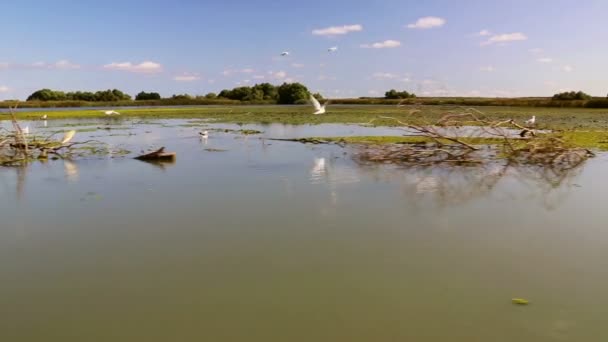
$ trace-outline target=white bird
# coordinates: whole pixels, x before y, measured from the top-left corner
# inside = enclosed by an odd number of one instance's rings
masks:
[[[49,115],[45,114],[41,117],[41,120],[47,120],[48,116]]]
[[[536,118],[534,114],[531,119],[525,121],[525,123],[527,126],[531,126],[535,125]]]
[[[333,47],[328,48],[328,52],[336,52],[338,49],[339,48],[335,46]]]
[[[329,102],[330,101],[325,102],[324,106],[323,104],[322,106],[317,99],[314,96],[310,95],[310,100],[312,103],[315,109],[314,115],[325,114],[326,111],[326,107]]]
[[[120,115],[120,113],[116,111],[112,110],[109,110],[105,111],[101,111],[104,112],[105,115]]]
[[[29,126],[27,126],[22,129],[22,133],[26,135],[30,133]]]
[[[208,131],[202,131],[204,132],[199,132],[199,136],[200,134],[202,138],[208,138],[209,134],[208,136]]]
[[[70,130],[64,134],[62,141],[61,139],[61,144],[65,144],[72,140],[72,139],[76,133],[76,131],[74,130]]]
[[[291,53],[287,51],[282,52],[280,55],[283,56],[287,56]]]

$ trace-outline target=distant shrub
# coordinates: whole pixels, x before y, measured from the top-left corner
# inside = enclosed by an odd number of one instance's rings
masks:
[[[160,94],[156,92],[151,92],[147,93],[147,92],[142,91],[136,95],[135,100],[139,101],[146,100],[160,100],[161,98]]]
[[[395,90],[396,89],[392,89],[386,92],[385,93],[385,98],[388,99],[400,99],[415,98],[416,96],[415,94],[407,92],[405,90],[400,92]]]
[[[576,92],[572,91],[568,92],[563,92],[556,94],[552,97],[555,100],[588,100],[592,98],[591,96],[581,91]]]

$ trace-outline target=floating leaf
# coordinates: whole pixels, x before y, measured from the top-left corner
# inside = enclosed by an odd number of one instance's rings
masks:
[[[529,303],[529,301],[525,299],[519,298],[513,298],[512,301],[513,304],[522,305],[528,305]]]

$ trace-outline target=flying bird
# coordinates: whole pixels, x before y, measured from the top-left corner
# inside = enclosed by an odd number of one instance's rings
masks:
[[[116,111],[112,110],[109,110],[105,111],[101,111],[106,115],[110,115],[108,116],[115,115],[120,115],[120,113]]]
[[[76,130],[70,130],[64,134],[62,141],[61,139],[61,144],[65,144],[72,140],[72,139],[76,133]]]
[[[338,49],[339,48],[335,46],[333,47],[328,48],[328,52],[336,52]]]
[[[535,124],[536,118],[534,114],[531,119],[525,121],[525,124],[528,126],[534,126]]]
[[[329,102],[330,101],[325,102],[324,106],[323,104],[322,106],[317,99],[314,96],[310,95],[310,101],[312,102],[313,106],[315,109],[314,115],[325,114],[326,110],[326,107]]]
[[[280,55],[283,56],[287,56],[291,53],[287,51],[282,52]]]

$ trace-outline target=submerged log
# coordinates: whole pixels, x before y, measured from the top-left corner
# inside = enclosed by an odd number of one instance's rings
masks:
[[[161,148],[153,152],[135,157],[135,159],[147,161],[154,160],[156,161],[161,160],[173,160],[177,157],[175,152],[164,152],[165,147],[161,147]]]

